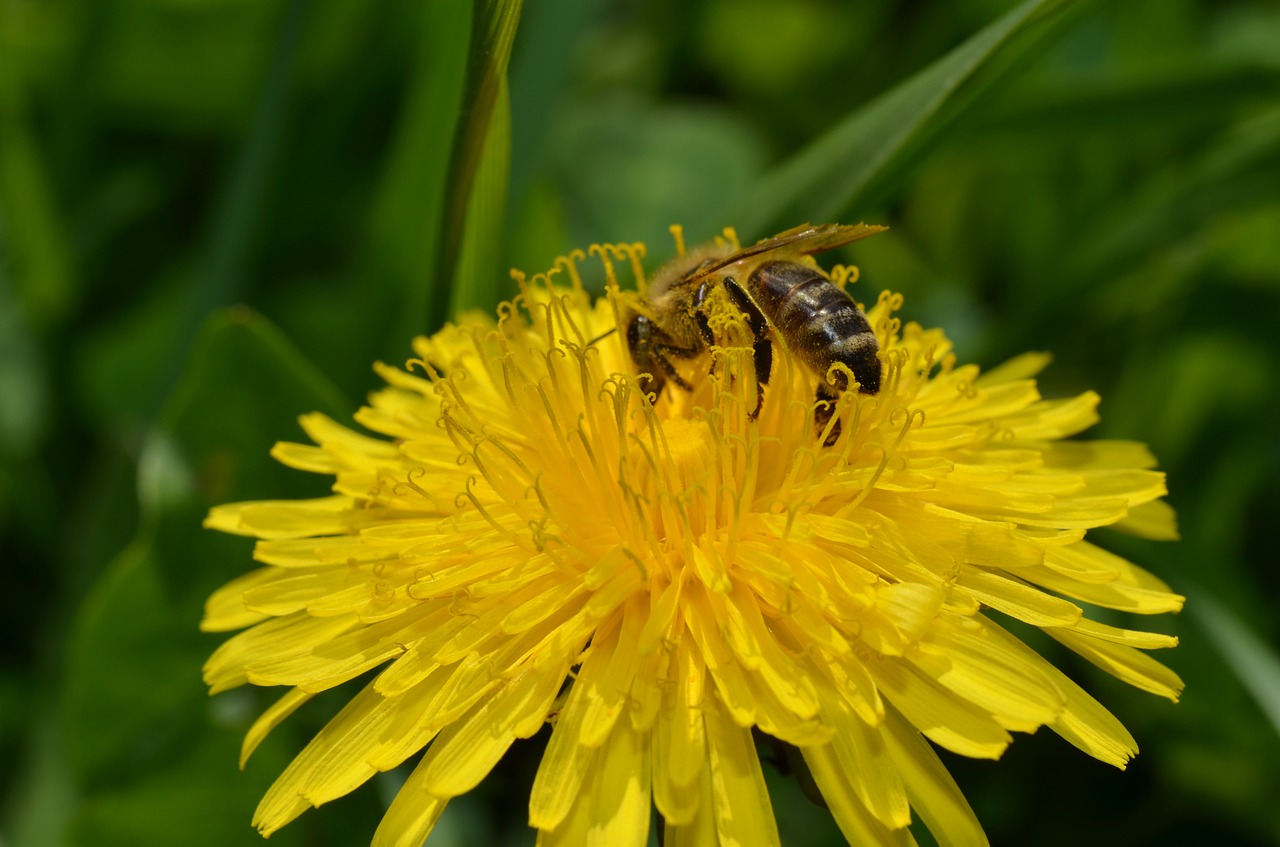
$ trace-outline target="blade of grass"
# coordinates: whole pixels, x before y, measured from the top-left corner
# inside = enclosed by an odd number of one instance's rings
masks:
[[[1170,174],[1147,190],[1138,192],[1131,203],[1115,205],[1115,210],[1093,224],[1092,233],[1084,235],[1074,261],[1063,266],[1064,277],[1075,281],[1069,293],[1076,298],[1092,283],[1113,279],[1145,259],[1155,250],[1175,244],[1202,229],[1206,222],[1229,211],[1275,200],[1280,182],[1280,108],[1272,108],[1226,134],[1223,140],[1192,166]]]
[[[1095,81],[1065,81],[1050,87],[1040,87],[1006,99],[976,129],[975,134],[985,141],[993,137],[1008,137],[1034,144],[1046,139],[1072,142],[1091,135],[1113,135],[1124,138],[1133,134],[1166,135],[1180,126],[1210,126],[1229,121],[1254,105],[1274,102],[1276,90],[1280,90],[1280,69],[1256,65],[1222,66],[1203,64],[1176,67],[1164,72]]]
[[[1068,10],[1078,7],[1078,0],[1027,0],[913,77],[846,117],[834,128],[765,176],[744,202],[736,219],[743,233],[757,234],[805,220],[824,221],[859,203],[869,188],[907,152],[919,155],[921,136],[938,128],[930,125],[944,113],[947,121],[956,117],[961,94],[971,105],[978,92],[965,87],[982,69],[1061,28]]]
[[[531,6],[522,14],[519,43],[514,49],[509,77],[512,94],[512,151],[510,175],[509,224],[518,215],[546,153],[558,101],[569,86],[575,52],[565,46],[581,43],[595,14],[601,11],[599,5],[588,0],[544,0]]]
[[[1205,591],[1197,587],[1189,587],[1187,613],[1197,621],[1226,664],[1234,670],[1237,676],[1256,701],[1278,734],[1280,734],[1280,656],[1241,620]]]
[[[467,309],[492,310],[499,298],[500,266],[504,251],[511,151],[511,119],[508,87],[504,80],[494,107],[482,158],[478,168],[467,213],[467,218],[462,251],[450,300],[449,317],[455,317]]]
[[[462,108],[473,14],[472,4],[443,0],[432,0],[425,4],[416,67],[410,83],[388,161],[384,169],[372,220],[369,249],[364,261],[364,275],[388,290],[390,302],[399,304],[397,321],[383,355],[395,359],[402,355],[406,340],[430,327],[422,324],[425,315],[442,314],[449,299],[448,281],[436,278],[443,209],[453,141]]]
[[[462,114],[459,119],[452,149],[435,276],[438,283],[456,284],[458,264],[462,249],[473,185],[482,160],[494,109],[505,81],[511,50],[521,11],[522,0],[487,0],[479,10],[473,25]],[[426,314],[428,328],[440,325],[446,317],[442,309]]]

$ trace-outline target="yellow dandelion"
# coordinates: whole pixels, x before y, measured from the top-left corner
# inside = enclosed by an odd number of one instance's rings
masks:
[[[669,846],[778,844],[778,835],[752,733],[754,728],[798,749],[840,828],[854,844],[910,844],[913,814],[945,845],[986,844],[982,829],[932,745],[969,757],[998,758],[1016,733],[1046,726],[1089,755],[1122,769],[1137,747],[1117,718],[999,623],[1006,617],[1034,626],[1126,683],[1176,700],[1182,682],[1143,651],[1175,644],[1171,637],[1102,624],[1086,615],[1090,606],[1146,615],[1179,610],[1183,600],[1152,574],[1086,540],[1087,530],[1104,525],[1159,539],[1176,534],[1162,476],[1144,445],[1123,441],[1066,441],[1096,421],[1097,394],[1042,400],[1034,379],[1048,357],[1029,353],[987,373],[958,363],[944,332],[898,321],[901,297],[885,293],[866,311],[883,366],[877,393],[843,392],[815,404],[816,375],[775,331],[768,387],[758,396],[750,319],[718,291],[699,307],[715,335],[709,351],[685,357],[659,396],[645,395],[621,320],[645,307],[642,245],[603,245],[559,259],[554,270],[526,280],[495,320],[475,318],[416,341],[408,370],[376,366],[387,383],[355,417],[375,438],[313,413],[300,420],[313,445],[278,443],[272,454],[287,466],[336,477],[331,497],[215,507],[206,526],[259,539],[253,555],[264,566],[223,587],[208,601],[204,630],[240,630],[210,657],[204,675],[214,693],[247,683],[285,689],[247,733],[242,756],[311,696],[379,669],[277,779],[253,821],[265,835],[422,752],[379,826],[373,844],[419,847],[450,799],[476,788],[515,741],[553,726],[529,799],[528,820],[542,844],[645,845],[655,805]],[[581,280],[602,275],[607,295],[592,302]],[[842,286],[854,269],[836,268],[830,277]]]

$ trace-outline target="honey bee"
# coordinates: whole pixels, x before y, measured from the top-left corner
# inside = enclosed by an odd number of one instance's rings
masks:
[[[636,369],[645,375],[640,386],[659,398],[669,382],[689,392],[693,388],[677,369],[674,361],[695,359],[716,342],[705,306],[716,286],[722,286],[734,306],[742,313],[753,337],[753,356],[759,393],[752,419],[759,414],[773,365],[771,334],[775,334],[817,378],[817,399],[828,402],[819,415],[819,426],[829,419],[832,402],[849,387],[844,371],[830,367],[839,362],[855,376],[858,392],[873,395],[879,392],[881,377],[878,341],[867,319],[850,296],[820,270],[799,260],[801,256],[830,250],[882,231],[886,227],[804,224],[736,251],[727,245],[708,244],[678,258],[659,271],[648,290],[648,308],[633,310],[626,321],[626,340]]]

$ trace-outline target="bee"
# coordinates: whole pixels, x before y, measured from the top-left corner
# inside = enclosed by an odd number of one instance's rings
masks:
[[[758,417],[763,401],[763,390],[771,375],[773,360],[772,335],[776,335],[817,378],[817,399],[827,403],[817,423],[822,426],[831,415],[832,402],[849,387],[844,370],[830,370],[838,362],[854,375],[859,393],[875,395],[882,383],[878,341],[865,315],[849,295],[820,270],[799,260],[802,256],[830,250],[882,231],[886,227],[804,224],[737,251],[726,245],[704,245],[673,261],[658,272],[649,288],[647,309],[631,311],[626,321],[626,339],[632,360],[643,376],[641,387],[659,397],[669,382],[688,392],[694,389],[678,370],[675,361],[695,359],[716,342],[707,313],[708,297],[720,285],[734,306],[742,313],[753,339],[753,356],[759,393],[752,418]]]

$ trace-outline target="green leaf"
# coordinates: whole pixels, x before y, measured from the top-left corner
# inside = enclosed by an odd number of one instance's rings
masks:
[[[980,85],[970,84],[978,73],[1060,31],[1069,17],[1066,12],[1078,6],[1077,0],[1028,0],[920,72],[845,118],[834,128],[765,177],[743,205],[736,219],[744,235],[753,236],[808,220],[821,222],[835,219],[842,211],[862,205],[870,188],[889,181],[891,172],[922,154],[925,143],[936,140],[939,124],[954,119],[981,91],[995,83],[996,75],[987,75]]]
[[[1240,619],[1204,590],[1196,587],[1186,591],[1188,596],[1187,613],[1197,621],[1218,652],[1223,662],[1233,670],[1267,717],[1275,731],[1280,735],[1280,655]]]
[[[240,773],[226,755],[239,744],[238,732],[219,726],[194,739],[171,760],[164,762],[140,782],[125,781],[106,786],[86,797],[78,815],[72,821],[69,842],[84,847],[105,847],[165,843],[181,844],[185,847],[260,847],[265,842],[250,825],[252,811],[274,775],[265,769],[254,768],[251,774]],[[285,845],[306,844],[304,830],[294,827],[279,834],[280,842]],[[277,750],[265,751],[273,761],[273,770],[288,762]],[[272,838],[270,847],[276,847],[277,838]]]
[[[217,640],[197,630],[204,598],[211,589],[251,567],[247,543],[205,531],[200,522],[210,506],[229,500],[282,496],[317,496],[326,493],[327,483],[284,468],[266,457],[271,441],[297,433],[296,415],[318,408],[340,419],[348,414],[348,404],[266,321],[242,308],[213,316],[201,335],[186,374],[144,451],[139,480],[144,498],[144,522],[134,542],[110,566],[79,613],[70,642],[63,711],[68,753],[83,790],[89,791],[147,778],[208,731],[208,698],[200,679],[200,667]],[[234,748],[225,753],[234,762]]]
[[[473,25],[462,114],[459,120],[451,155],[436,272],[437,285],[446,281],[458,285],[458,265],[462,252],[473,188],[488,144],[490,126],[505,83],[511,50],[520,15],[523,0],[488,0],[477,10],[478,15]],[[501,169],[502,191],[506,191],[506,173],[509,160],[509,107],[506,114],[508,123],[506,159]],[[439,313],[428,313],[427,327],[438,327],[447,316]],[[496,157],[501,151],[496,146],[493,151]]]

